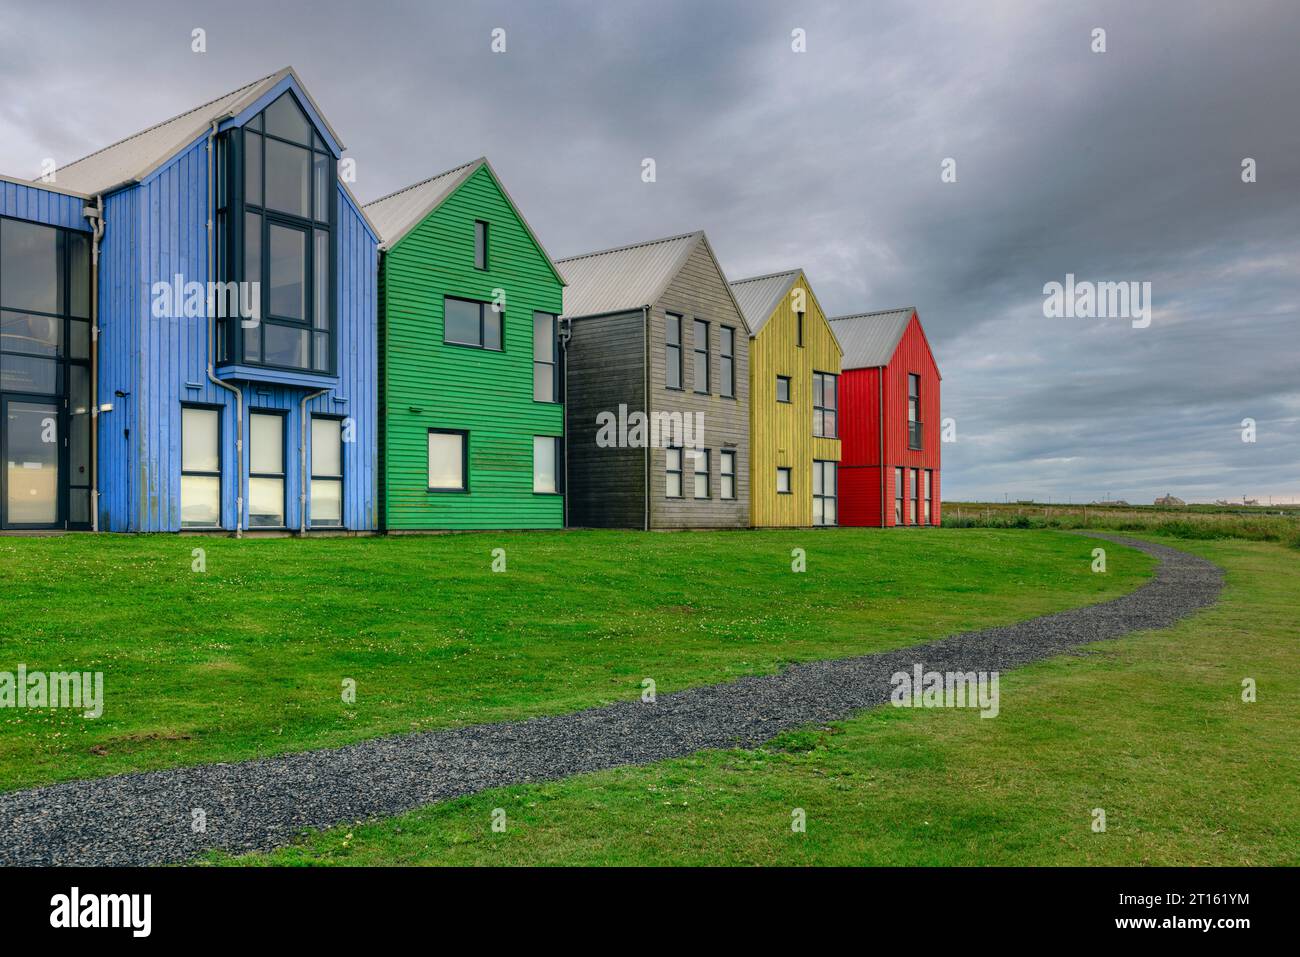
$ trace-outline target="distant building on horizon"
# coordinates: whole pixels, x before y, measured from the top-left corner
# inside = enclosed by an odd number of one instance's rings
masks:
[[[1187,503],[1182,499],[1167,493],[1165,496],[1157,497],[1154,501],[1154,505],[1158,507],[1183,507]]]

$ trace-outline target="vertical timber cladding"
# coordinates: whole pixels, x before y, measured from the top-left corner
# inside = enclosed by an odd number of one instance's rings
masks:
[[[533,400],[533,312],[561,314],[563,283],[486,163],[482,163],[430,213],[385,252],[383,272],[383,474],[386,528],[399,530],[440,529],[562,528],[564,519],[563,495],[533,492],[533,437],[563,435],[563,404]],[[506,294],[501,351],[444,342],[444,296],[491,303],[500,289]],[[428,430],[459,430],[468,433],[468,492],[429,492]],[[475,221],[489,223],[487,269],[475,268]]]
[[[755,527],[813,525],[813,461],[840,461],[841,439],[814,436],[813,411],[813,375],[817,372],[841,375],[841,351],[830,326],[801,270],[787,292],[783,294],[751,343],[751,517]],[[777,493],[776,468],[791,468],[791,493]],[[776,401],[777,375],[790,378],[790,403]],[[799,321],[796,310],[796,291],[804,304],[803,345],[799,346]]]
[[[883,416],[886,464],[904,467],[909,475],[911,469],[921,469],[920,482],[924,481],[924,470],[932,470],[934,487],[938,488],[941,465],[940,392],[941,375],[917,314],[913,312],[883,372],[884,411]],[[911,449],[908,436],[908,374],[920,375],[920,390],[921,449]],[[936,491],[931,523],[937,524],[940,511],[938,495]]]
[[[665,451],[661,448],[651,449],[650,478],[650,524],[652,528],[748,527],[750,518],[749,330],[703,235],[650,312],[650,355],[648,411],[653,415],[659,412],[703,413],[703,447],[709,451],[709,498],[693,499],[692,458],[683,455],[683,498],[666,498]],[[682,391],[665,388],[665,325],[668,312],[683,316],[682,341],[683,368]],[[720,326],[724,325],[735,329],[735,398],[718,395]],[[694,318],[709,322],[709,394],[697,394],[693,372]],[[735,499],[721,500],[720,464],[722,451],[736,452]]]

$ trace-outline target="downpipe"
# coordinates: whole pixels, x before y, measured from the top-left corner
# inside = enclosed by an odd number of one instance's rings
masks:
[[[216,319],[212,298],[208,298],[208,352],[206,370],[208,381],[230,392],[235,396],[236,410],[235,428],[236,538],[242,538],[243,522],[243,391],[215,375]],[[216,204],[216,186],[214,174],[214,152],[215,138],[218,131],[218,123],[214,120],[209,129],[206,146],[209,201],[206,222],[207,259],[208,281],[214,281],[215,267],[215,246],[213,217]]]
[[[98,494],[98,436],[100,409],[98,394],[98,382],[99,308],[98,304],[100,248],[104,232],[103,193],[96,195],[94,207],[86,207],[82,214],[93,223],[91,258],[92,271],[90,295],[91,316],[90,369],[90,396],[91,434],[90,467],[91,473],[90,496],[91,531],[99,532]]]
[[[305,394],[300,401],[300,483],[299,506],[299,536],[306,533],[306,509],[308,486],[307,461],[308,424],[307,407],[308,402],[327,393],[329,389],[321,389],[314,392]]]

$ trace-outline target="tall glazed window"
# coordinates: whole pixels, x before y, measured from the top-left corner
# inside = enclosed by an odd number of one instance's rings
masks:
[[[337,187],[335,159],[291,92],[286,92],[240,129],[229,131],[218,153],[218,162],[225,175],[219,194],[217,216],[222,274],[226,279],[258,284],[256,294],[249,285],[241,290],[240,304],[257,304],[258,320],[242,315],[225,319],[219,352],[223,360],[326,375],[335,372],[334,267],[333,241]]]

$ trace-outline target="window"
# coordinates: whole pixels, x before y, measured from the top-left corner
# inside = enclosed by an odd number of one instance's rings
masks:
[[[816,460],[813,463],[813,524],[820,526],[829,526],[837,524],[836,462]]]
[[[670,389],[682,389],[682,356],[681,347],[682,317],[668,312],[665,322],[665,377],[666,387]]]
[[[474,224],[474,265],[476,269],[483,270],[488,269],[488,241],[489,223],[477,219]]]
[[[791,377],[778,375],[776,378],[776,398],[779,403],[791,403]]]
[[[310,496],[310,523],[312,527],[339,527],[343,525],[342,495],[343,489],[342,423],[338,418],[313,416],[311,420],[311,473]]]
[[[908,426],[909,448],[915,450],[922,450],[922,434],[919,410],[920,390],[920,376],[916,374],[909,374],[908,381]]]
[[[673,498],[683,498],[682,452],[681,448],[667,448],[665,451],[666,497]]]
[[[45,401],[11,404],[7,430],[10,446],[7,462],[0,477],[0,522],[16,525],[88,527],[90,523],[90,450],[92,397],[89,384],[90,332],[90,241],[84,233],[13,219],[0,219],[0,391],[43,395]],[[46,431],[53,417],[56,439]],[[28,436],[34,436],[35,448],[24,445]],[[66,513],[61,505],[66,492]]]
[[[920,520],[919,499],[919,473],[917,469],[911,469],[909,473],[910,483],[910,497],[912,501],[911,506],[910,520],[909,524],[918,524]]]
[[[503,313],[496,310],[493,304],[462,299],[446,297],[444,301],[444,342],[496,351],[500,351],[502,347],[502,331]]]
[[[931,470],[924,470],[923,505],[923,515],[922,524],[928,525],[931,524],[931,506],[932,492],[931,487],[932,475]]]
[[[720,454],[720,498],[726,500],[736,500],[736,452],[723,450]]]
[[[813,436],[832,438],[837,437],[837,389],[838,375],[823,373],[814,373],[813,381],[814,397],[813,428]]]
[[[776,472],[776,490],[778,494],[792,494],[791,479],[791,467],[777,467]]]
[[[693,323],[693,353],[694,357],[693,378],[693,388],[696,393],[706,394],[710,391],[709,370],[709,323],[696,319]]]
[[[694,486],[693,491],[695,499],[705,499],[710,497],[709,481],[710,475],[710,450],[694,450],[692,454],[694,461]]]
[[[721,333],[720,352],[720,387],[719,394],[725,397],[735,398],[735,328],[723,326],[719,328]]]
[[[467,492],[467,451],[468,433],[463,431],[429,429],[428,438],[428,487],[430,491],[440,491]]]
[[[895,515],[894,517],[895,525],[900,525],[904,524],[904,472],[902,468],[895,468]]]
[[[182,406],[181,515],[181,527],[211,528],[220,526],[221,463],[220,450],[220,413],[216,409]]]
[[[258,284],[256,296],[250,287],[226,300],[219,335],[221,360],[329,374],[334,369],[334,351],[332,230],[336,189],[336,163],[292,93],[287,91],[243,127],[226,134],[218,144],[217,164],[222,173],[216,213],[220,275],[227,280]],[[236,304],[256,311],[259,321],[246,327],[241,320],[254,317],[231,307]]]
[[[563,462],[562,439],[558,437],[544,436],[534,436],[533,443],[534,469],[533,492],[545,494],[559,494],[563,492]]]
[[[805,312],[798,312],[796,315],[796,343],[798,347],[804,347],[804,336]]]
[[[284,416],[278,413],[252,412],[250,416],[250,453],[248,523],[250,527],[285,527]]]
[[[561,393],[559,374],[558,351],[558,342],[556,334],[556,316],[536,311],[533,315],[534,325],[534,363],[533,367],[534,387],[534,400],[541,402],[559,402]]]

